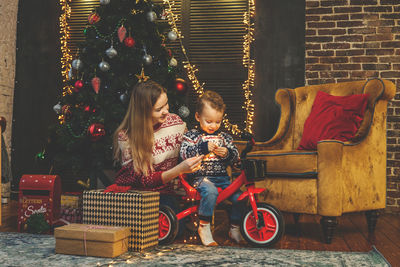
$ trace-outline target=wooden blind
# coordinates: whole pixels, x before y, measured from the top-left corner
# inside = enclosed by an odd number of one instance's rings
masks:
[[[71,55],[75,56],[77,52],[77,44],[85,39],[84,30],[88,20],[88,16],[99,4],[99,0],[73,0],[70,2],[71,14],[70,18],[68,22],[70,33],[70,37],[68,42],[68,46],[71,52]]]
[[[183,42],[189,56],[190,61],[199,69],[197,76],[200,82],[205,84],[205,90],[214,90],[221,94],[227,106],[227,113],[230,121],[243,127],[246,116],[245,112],[242,108],[244,100],[242,85],[247,76],[247,71],[242,64],[243,46],[243,37],[245,30],[243,23],[243,15],[247,10],[247,0],[176,0],[173,11],[178,17],[178,26],[184,37]],[[98,4],[98,0],[72,0],[70,4],[71,10],[71,17],[69,21],[70,31],[69,47],[72,55],[76,55],[77,43],[84,38],[83,31],[86,25],[87,17]],[[168,45],[174,52],[174,56],[180,61],[184,60],[178,40]],[[191,92],[190,101],[195,102],[197,97]],[[154,0],[153,2],[162,4],[163,0]]]

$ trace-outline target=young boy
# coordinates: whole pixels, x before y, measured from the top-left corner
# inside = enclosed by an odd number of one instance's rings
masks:
[[[224,189],[230,185],[230,178],[227,173],[226,168],[238,159],[238,149],[232,144],[233,139],[230,135],[219,130],[226,107],[221,96],[217,93],[213,91],[206,91],[200,98],[197,104],[195,116],[200,125],[200,130],[196,129],[191,130],[184,134],[183,140],[180,151],[180,155],[183,160],[198,155],[205,155],[199,170],[187,176],[194,179],[193,185],[201,195],[201,199],[198,212],[200,221],[198,232],[203,245],[208,246],[215,246],[219,245],[213,239],[210,228],[210,223],[216,203],[218,195],[217,187]],[[229,233],[230,238],[239,243],[241,238],[239,226],[244,204],[236,201],[242,192],[238,191],[229,198],[233,205],[230,215],[230,221],[231,225]]]

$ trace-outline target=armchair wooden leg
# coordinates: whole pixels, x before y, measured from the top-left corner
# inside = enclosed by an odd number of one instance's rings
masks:
[[[321,218],[320,222],[322,227],[325,243],[329,244],[331,243],[334,231],[335,230],[337,225],[337,221],[336,217],[325,217],[325,216]]]
[[[368,230],[369,233],[372,234],[374,233],[377,222],[379,215],[378,211],[376,210],[369,210],[371,211],[366,211],[365,214],[367,220]]]
[[[293,217],[295,225],[294,230],[295,228],[295,234],[299,236],[301,235],[301,228],[299,222],[300,213],[293,213]]]

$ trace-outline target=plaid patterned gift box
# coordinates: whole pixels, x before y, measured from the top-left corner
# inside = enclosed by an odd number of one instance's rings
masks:
[[[129,227],[131,231],[131,235],[129,239],[128,248],[131,251],[140,251],[158,245],[158,227],[159,205],[159,193],[150,191],[129,191],[126,193],[103,193],[103,190],[83,191],[83,223],[88,224]]]

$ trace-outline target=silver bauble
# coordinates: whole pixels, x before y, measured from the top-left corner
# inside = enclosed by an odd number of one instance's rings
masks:
[[[179,108],[178,112],[179,116],[183,118],[185,118],[189,116],[190,115],[190,111],[189,108],[184,105],[183,105]]]
[[[171,58],[169,64],[170,66],[175,67],[176,67],[178,63],[176,59],[175,58]]]
[[[171,30],[168,34],[168,39],[172,41],[175,41],[177,39],[177,35],[176,32],[172,31]]]
[[[147,13],[147,18],[150,22],[154,22],[157,18],[157,14],[153,11],[151,11]]]
[[[100,70],[104,71],[105,72],[109,70],[110,68],[109,62],[108,64],[107,62],[103,60],[103,61],[99,63],[99,66]]]
[[[151,64],[153,60],[151,55],[146,54],[146,55],[143,56],[143,59],[146,65],[150,65]]]
[[[72,62],[72,68],[74,68],[76,70],[80,70],[83,66],[83,62],[78,58],[79,59],[74,59]]]
[[[58,103],[57,104],[53,106],[53,110],[54,110],[56,114],[60,114],[62,110],[62,107],[60,102]]]
[[[110,2],[110,0],[100,0],[100,4],[103,5],[108,5]]]
[[[111,47],[107,49],[105,53],[106,53],[106,54],[110,59],[114,58],[117,54],[117,52],[113,47],[112,45]]]
[[[119,98],[121,99],[119,100],[123,103],[126,103],[128,100],[128,95],[126,93],[122,93],[124,94],[121,94]]]
[[[73,73],[72,72],[72,68],[70,68],[68,72],[68,80],[71,80],[72,78]]]

